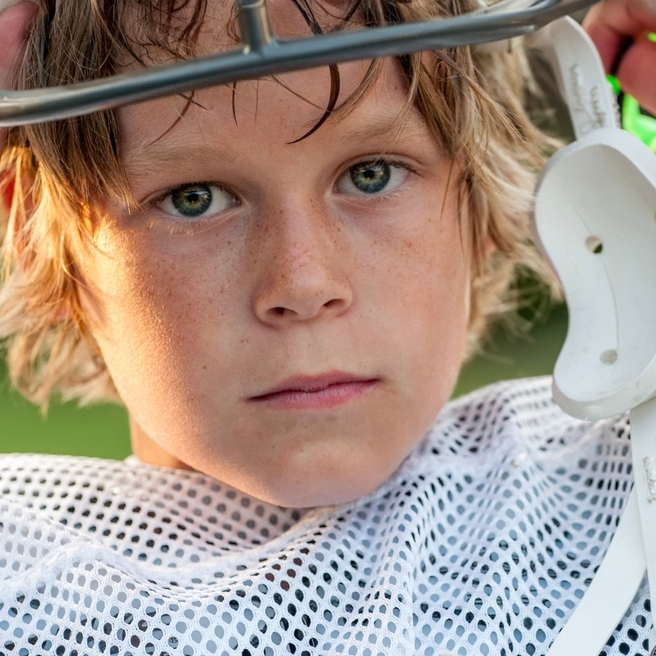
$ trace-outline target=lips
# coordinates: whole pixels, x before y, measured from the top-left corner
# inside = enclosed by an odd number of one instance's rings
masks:
[[[259,395],[251,397],[250,400],[262,404],[291,409],[327,408],[344,403],[359,396],[378,383],[379,379],[359,376],[343,372],[336,371],[316,376],[300,376],[288,378],[283,382]]]

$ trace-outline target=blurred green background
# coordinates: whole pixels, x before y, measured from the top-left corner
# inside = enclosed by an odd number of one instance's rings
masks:
[[[21,452],[79,455],[121,459],[130,454],[130,447],[127,417],[124,409],[108,405],[80,408],[72,404],[53,403],[46,419],[37,409],[11,390],[4,367],[0,363],[0,453]],[[536,322],[531,332],[520,337],[500,328],[493,335],[481,354],[464,367],[454,394],[456,396],[499,380],[546,374],[550,374],[566,333],[567,319],[565,306],[557,306],[546,316]]]

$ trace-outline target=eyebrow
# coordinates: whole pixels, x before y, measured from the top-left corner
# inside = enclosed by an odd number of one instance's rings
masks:
[[[386,113],[381,116],[372,116],[363,120],[359,119],[356,125],[339,130],[335,137],[335,143],[341,146],[345,146],[355,143],[371,141],[383,137],[389,137],[391,144],[402,135],[415,134],[426,131],[422,116],[415,108],[411,108],[409,112],[401,117],[399,113],[390,114]],[[337,122],[335,126],[341,125]]]
[[[125,166],[128,171],[137,174],[145,168],[151,172],[161,170],[169,170],[172,163],[192,160],[211,161],[219,161],[223,163],[232,164],[240,157],[238,148],[225,144],[219,147],[205,141],[199,142],[191,141],[187,143],[183,143],[176,141],[163,141],[147,144],[137,148],[126,157]]]

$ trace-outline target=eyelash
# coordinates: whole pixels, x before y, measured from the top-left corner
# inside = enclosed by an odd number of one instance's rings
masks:
[[[171,195],[193,184],[205,186],[217,187],[238,198],[228,188],[214,181],[195,181],[170,187],[154,198],[145,203],[145,209],[149,211],[156,209]],[[381,157],[372,157],[353,162],[339,175],[335,184],[357,166],[384,162],[388,166],[402,169],[413,175],[418,175],[418,171],[405,161],[392,160]],[[173,233],[184,232],[207,224],[214,220],[216,215],[191,219],[180,220],[166,215],[176,226],[182,228],[181,232],[174,228]],[[394,198],[403,191],[403,183],[400,187],[388,193],[373,194],[369,196],[365,194],[357,195],[358,202],[363,202],[369,205],[376,205]]]

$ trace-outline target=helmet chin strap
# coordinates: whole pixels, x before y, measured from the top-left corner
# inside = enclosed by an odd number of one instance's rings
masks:
[[[563,285],[570,315],[567,337],[554,370],[553,397],[565,411],[576,418],[596,420],[630,411],[632,456],[635,484],[612,543],[587,592],[551,648],[547,656],[598,656],[625,614],[647,570],[651,599],[656,601],[656,371],[656,157],[644,143],[618,128],[616,102],[594,45],[579,24],[566,17],[548,25],[533,36],[534,44],[543,50],[550,61],[571,115],[577,140],[552,157],[539,178],[534,209],[534,225],[538,244],[542,247]],[[656,655],[656,633],[650,632],[650,655]]]

